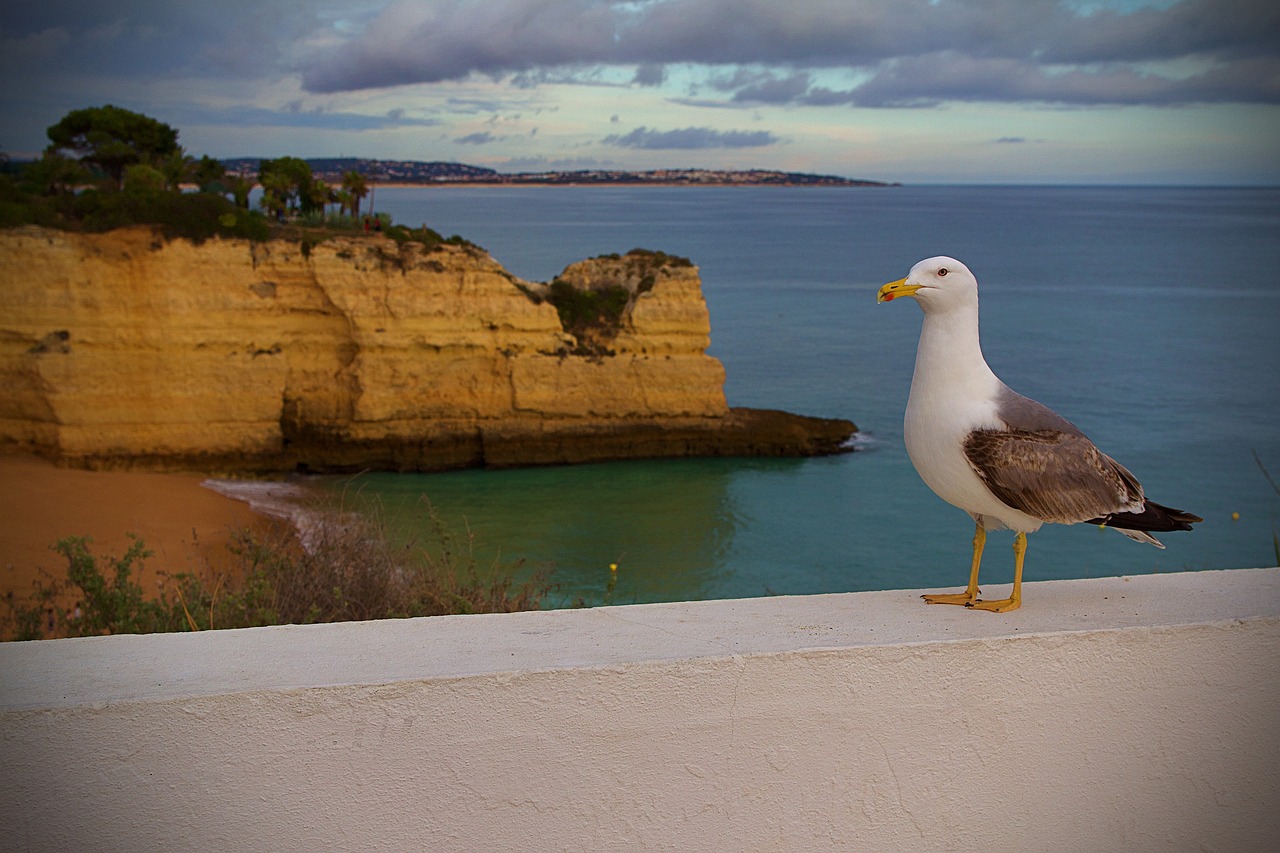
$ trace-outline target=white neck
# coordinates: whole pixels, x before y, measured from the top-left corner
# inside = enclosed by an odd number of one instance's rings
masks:
[[[982,353],[979,338],[978,308],[975,304],[925,314],[919,342],[912,384],[912,395],[927,392],[937,400],[966,396],[976,392],[985,396],[999,385],[999,380],[986,363]]]

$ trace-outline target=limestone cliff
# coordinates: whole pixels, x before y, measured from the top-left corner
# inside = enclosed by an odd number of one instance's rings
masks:
[[[401,244],[382,238],[331,238],[319,243],[163,240],[144,227],[90,236],[31,227],[0,232],[0,438],[1,445],[84,466],[211,467],[242,470],[434,469],[647,456],[831,452],[852,432],[852,424],[727,409],[723,393],[723,367],[705,352],[711,329],[696,267],[650,253],[594,259],[570,266],[557,281],[580,292],[625,289],[625,305],[613,325],[567,333],[548,285],[519,281],[481,250],[469,246]]]

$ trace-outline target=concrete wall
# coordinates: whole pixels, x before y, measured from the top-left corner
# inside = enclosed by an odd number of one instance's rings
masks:
[[[913,591],[603,608],[588,610],[13,644],[0,646],[1,847],[16,850],[535,850],[1009,850],[1026,851],[1265,850],[1280,847],[1280,568],[1027,584],[1024,609],[1004,616],[922,604]]]

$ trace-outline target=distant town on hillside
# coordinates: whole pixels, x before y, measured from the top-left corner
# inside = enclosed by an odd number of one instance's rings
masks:
[[[449,185],[467,184],[500,185],[699,185],[703,186],[746,185],[856,187],[896,186],[900,184],[833,176],[771,170],[662,169],[645,171],[587,170],[503,173],[493,169],[457,163],[367,159],[363,158],[308,158],[307,162],[315,176],[337,184],[346,172],[355,171],[378,183]],[[239,158],[222,160],[228,171],[255,176],[262,158]]]

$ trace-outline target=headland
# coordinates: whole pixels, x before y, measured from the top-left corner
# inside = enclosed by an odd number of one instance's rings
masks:
[[[452,162],[400,160],[378,160],[351,157],[347,158],[307,158],[307,163],[316,177],[335,185],[340,184],[347,173],[355,171],[374,183],[407,186],[594,186],[598,185],[653,186],[776,186],[805,187],[889,187],[901,184],[840,176],[764,169],[719,170],[700,168],[673,168],[637,171],[604,169],[593,169],[502,172],[490,168]],[[230,173],[257,174],[262,158],[239,158],[221,161]]]
[[[553,283],[524,282],[483,251],[464,242],[428,245],[376,235],[307,236],[299,240],[171,239],[144,225],[94,235],[28,226],[0,232],[0,378],[9,390],[0,406],[0,450],[38,455],[70,467],[247,473],[439,470],[686,456],[800,456],[842,452],[856,427],[848,421],[730,408],[724,399],[724,367],[706,352],[711,324],[695,265],[654,251],[607,256],[571,264]]]

